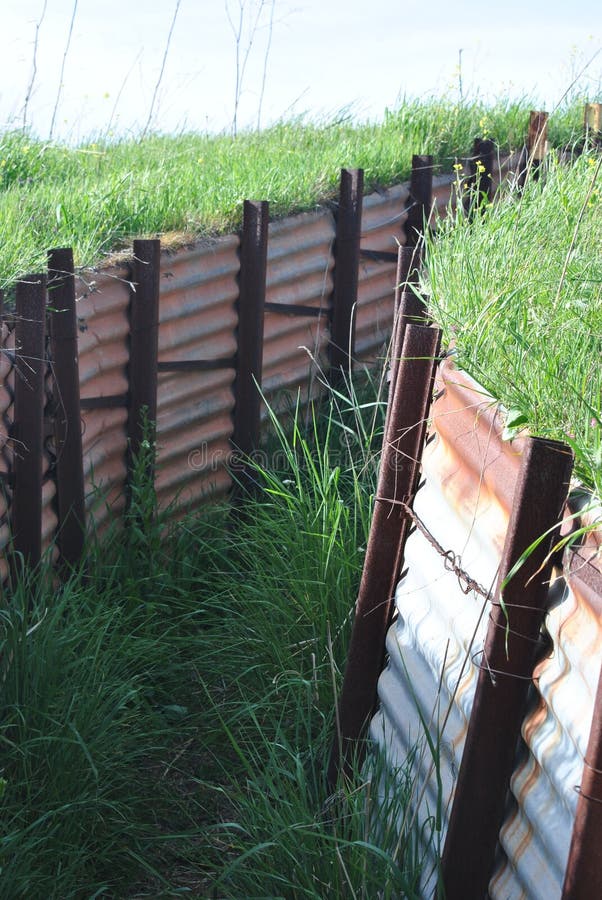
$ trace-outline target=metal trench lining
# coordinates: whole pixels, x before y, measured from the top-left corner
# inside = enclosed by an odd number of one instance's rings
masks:
[[[599,557],[593,560],[591,548],[566,554],[564,571],[557,570],[550,588],[551,608],[545,624],[554,650],[538,664],[511,785],[511,792],[489,889],[491,900],[550,900],[560,897],[585,754],[602,660],[602,568]],[[404,565],[408,568],[396,591],[397,617],[387,636],[388,663],[379,680],[379,706],[369,733],[392,767],[402,765],[415,744],[426,748],[422,723],[416,709],[417,702],[433,736],[440,740],[443,820],[438,849],[442,850],[455,777],[459,767],[478,674],[479,655],[487,624],[487,611],[482,615],[484,599],[473,592],[463,593],[459,580],[418,530],[408,538]],[[461,567],[486,589],[494,586],[520,461],[521,441],[503,442],[497,408],[469,378],[445,362],[438,377],[439,396],[434,405],[431,432],[436,437],[425,449],[423,464],[424,487],[417,494],[414,510],[441,545],[458,555]],[[427,786],[417,813],[420,824],[437,808],[438,797],[428,755],[418,756],[414,771],[418,785]],[[423,897],[432,896],[438,844],[429,849],[427,871],[422,884]],[[439,733],[449,708],[449,720]]]
[[[239,235],[231,235],[162,254],[160,286],[159,362],[234,358],[236,347]],[[206,445],[220,464],[209,466],[209,473],[225,492],[229,484],[226,472],[231,425],[234,379],[233,367],[217,372],[159,373],[157,430],[162,503],[171,500],[169,484],[189,485],[192,495],[202,481],[203,470],[190,468],[186,454]],[[76,280],[81,399],[128,396],[130,270],[124,266],[100,271],[81,272]],[[328,309],[333,289],[335,221],[328,209],[271,222],[268,247],[267,302]],[[328,365],[329,315],[307,318],[270,311],[265,314],[263,385],[269,402],[283,403],[283,395],[294,398],[300,386],[304,398],[320,393],[320,380]],[[108,492],[109,502],[119,509],[126,476],[127,411],[123,408],[82,409],[82,426],[87,507],[96,509],[97,524],[110,515],[101,499],[94,500],[94,486]],[[381,356],[386,350],[392,322],[396,265],[392,262],[363,258],[360,263],[358,303],[355,312],[357,362],[365,363]],[[407,183],[363,197],[362,249],[394,254],[403,238],[408,192]],[[50,488],[46,488],[43,527],[46,543],[57,529]],[[436,207],[442,209],[451,178],[434,179]],[[12,400],[6,395],[5,421],[12,416]],[[161,476],[163,466],[169,474]]]

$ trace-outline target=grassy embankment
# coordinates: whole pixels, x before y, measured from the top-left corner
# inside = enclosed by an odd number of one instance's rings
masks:
[[[469,223],[464,217],[444,224],[429,249],[428,288],[435,318],[443,324],[447,340],[456,343],[458,364],[467,370],[509,410],[508,426],[511,433],[527,426],[533,434],[569,441],[576,455],[576,474],[602,498],[602,186],[600,153],[585,154],[571,166],[559,165],[552,155],[540,181],[530,181],[523,195],[509,194]]]
[[[445,101],[407,102],[398,111],[387,113],[380,124],[356,126],[346,121],[312,124],[301,121],[278,125],[264,132],[241,134],[238,138],[186,135],[106,142],[102,139],[77,148],[49,145],[16,133],[0,136],[0,287],[6,287],[19,276],[44,266],[46,249],[56,246],[74,246],[77,266],[97,265],[106,254],[125,245],[131,238],[168,233],[171,240],[231,231],[240,225],[243,198],[269,199],[273,217],[311,208],[336,196],[340,167],[364,167],[367,188],[403,181],[409,176],[412,153],[432,153],[441,169],[450,172],[458,154],[469,154],[475,135],[490,136],[504,149],[521,147],[527,130],[528,103],[501,102],[492,107],[477,102],[454,106]],[[577,104],[553,115],[549,133],[554,144],[568,143],[581,126],[582,108]]]

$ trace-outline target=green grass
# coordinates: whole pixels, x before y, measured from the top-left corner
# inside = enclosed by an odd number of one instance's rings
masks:
[[[397,110],[387,111],[379,124],[354,125],[344,117],[319,123],[304,121],[284,122],[262,132],[245,132],[236,137],[187,134],[112,141],[102,137],[78,148],[45,143],[15,131],[0,136],[0,287],[8,287],[21,275],[44,268],[47,248],[73,245],[77,266],[98,265],[109,252],[122,248],[131,238],[177,232],[180,239],[231,232],[240,225],[243,199],[269,199],[273,217],[313,208],[335,197],[341,167],[363,167],[367,190],[407,180],[413,153],[432,153],[441,171],[450,171],[457,156],[469,153],[476,135],[493,137],[503,150],[522,146],[528,126],[529,103],[506,100],[490,106],[476,100],[457,105],[444,100],[404,101]],[[552,115],[550,138],[556,144],[570,143],[582,129],[582,104],[576,102]]]
[[[263,489],[234,525],[223,508],[211,507],[171,525],[157,517],[154,495],[144,479],[145,458],[140,459],[126,527],[89,546],[87,565],[58,588],[47,567],[22,580],[4,598],[0,626],[2,644],[0,737],[5,788],[0,810],[0,897],[12,898],[159,896],[273,897],[414,896],[423,850],[410,834],[396,834],[408,789],[408,774],[363,770],[331,796],[324,774],[334,731],[334,698],[344,663],[369,521],[383,413],[373,386],[365,404],[339,393],[316,412],[308,432],[294,415],[285,432],[274,418],[276,438],[265,450],[279,459],[278,469],[256,468],[255,476]]]
[[[428,284],[434,316],[444,327],[447,339],[455,342],[458,364],[467,370],[507,408],[510,436],[526,426],[536,435],[566,440],[575,450],[577,475],[602,498],[602,186],[600,154],[585,154],[569,167],[555,162],[553,156],[539,181],[530,180],[522,196],[512,191],[470,222],[462,216],[442,224],[428,251]]]
[[[173,523],[158,516],[141,461],[129,516],[99,543],[90,539],[86,566],[59,586],[46,565],[5,592],[0,619],[2,793],[0,819],[0,896],[38,898],[125,896],[312,897],[413,897],[423,854],[414,833],[398,835],[392,823],[400,821],[411,784],[409,772],[383,773],[377,760],[331,795],[324,777],[334,723],[334,699],[343,669],[371,511],[383,414],[376,383],[358,395],[332,394],[305,430],[296,416],[284,426],[273,420],[276,465],[255,469],[261,491],[235,526],[219,506]],[[406,178],[412,152],[433,152],[447,169],[479,130],[514,146],[523,140],[528,107],[454,107],[434,103],[407,104],[377,127],[279,125],[263,135],[210,139],[186,136],[74,149],[47,147],[14,135],[4,136],[5,182],[2,198],[2,283],[43,264],[47,246],[74,243],[80,264],[96,262],[128,236],[172,230],[208,235],[237,226],[244,196],[269,197],[277,214],[310,207],[334,195],[340,165],[363,165],[370,185]],[[512,410],[509,423],[573,441],[581,478],[600,492],[600,348],[601,328],[600,203],[594,181],[598,158],[585,155],[573,168],[551,167],[545,177],[474,219],[443,227],[429,254],[429,287],[435,312],[457,344],[458,360]],[[563,144],[581,123],[577,107],[555,121],[556,139]]]

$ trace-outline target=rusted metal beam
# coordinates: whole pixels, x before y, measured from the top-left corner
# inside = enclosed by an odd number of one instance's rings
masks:
[[[586,103],[584,111],[584,128],[586,144],[599,148],[602,146],[602,103]]]
[[[393,251],[373,250],[360,248],[360,258],[370,260],[370,261],[391,263],[396,262],[398,258],[398,254]]]
[[[268,201],[253,201],[245,200],[243,210],[243,227],[241,236],[237,340],[238,344],[235,390],[234,424],[232,441],[235,453],[240,455],[239,479],[246,486],[251,483],[244,461],[259,446],[261,400],[260,391],[262,376],[265,295],[266,291],[269,207]]]
[[[201,360],[187,360],[165,361],[159,361],[157,365],[158,372],[205,372],[231,368],[235,368],[236,364],[236,356],[231,357]]]
[[[358,761],[363,753],[362,739],[375,706],[378,679],[383,667],[386,633],[390,623],[393,596],[406,534],[406,514],[401,504],[411,503],[416,470],[421,456],[423,432],[422,428],[430,406],[432,377],[440,347],[440,330],[409,323],[406,328],[394,396],[383,445],[376,500],[357,603],[344,680],[338,707],[338,728],[331,755],[328,776],[330,784],[335,785],[339,774],[349,772],[354,761]]]
[[[423,245],[409,246],[398,246],[394,304],[394,317],[391,341],[391,359],[389,376],[390,382],[390,387],[387,410],[388,416],[392,403],[393,391],[396,381],[398,364],[402,349],[406,325],[411,323],[424,325],[429,324],[427,320],[427,311],[424,297],[418,292],[419,276],[423,258]]]
[[[407,217],[405,225],[405,244],[411,247],[421,244],[429,221],[432,208],[433,196],[433,157],[429,155],[413,155],[412,160],[412,167],[409,192]]]
[[[563,443],[529,437],[526,443],[516,487],[495,596],[483,652],[479,659],[480,671],[451,813],[442,861],[442,876],[446,900],[483,900],[490,878],[529,687],[531,683],[542,622],[545,612],[551,566],[550,551],[556,532],[551,530],[558,523],[565,505],[573,461],[571,449]],[[516,569],[525,551],[529,551],[521,565]]]
[[[427,310],[424,299],[417,290],[413,290],[409,281],[401,282],[402,289],[395,292],[395,317],[393,321],[393,333],[391,337],[391,351],[389,367],[389,394],[387,400],[387,412],[385,422],[385,435],[393,406],[393,398],[398,375],[399,365],[403,355],[403,344],[405,336],[407,325],[428,325]],[[405,266],[406,262],[398,263],[398,271]],[[400,253],[408,247],[400,247]]]
[[[602,896],[602,856],[600,852],[602,841],[602,671],[600,672],[588,743],[584,761],[583,771],[562,894],[562,900],[586,900]],[[586,596],[590,595],[594,609],[602,597],[602,576],[599,570],[590,565],[578,554],[571,552],[566,555],[565,567],[571,578],[579,581]]]
[[[129,408],[129,394],[118,394],[116,395],[108,395],[97,397],[92,397],[80,398],[80,408],[83,410],[89,410],[109,408]]]
[[[265,311],[273,312],[280,314],[292,316],[311,317],[319,317],[329,314],[327,309],[322,307],[313,307],[308,305],[280,303],[276,302],[265,302],[264,307]]]
[[[527,148],[530,158],[534,164],[538,164],[545,158],[547,146],[548,130],[548,122],[549,114],[544,111],[531,111],[529,123],[527,143]]]
[[[400,298],[402,293],[407,291],[411,291],[411,287],[418,285],[419,281],[420,270],[423,262],[423,245],[411,245],[409,246],[399,245],[397,253],[397,264],[395,288],[395,309],[398,308]]]
[[[128,460],[128,472],[131,479],[134,460],[139,454],[144,434],[144,415],[153,430],[156,424],[157,410],[157,392],[160,262],[161,247],[160,240],[134,240],[134,254],[130,300],[130,340],[128,438],[129,445]],[[150,470],[147,475],[152,478],[154,473]]]
[[[542,162],[546,153],[548,129],[548,113],[544,111],[531,111],[529,122],[526,144],[521,153],[518,165],[518,187],[523,188],[529,175],[536,179],[539,177]]]
[[[78,353],[78,340],[73,253],[70,248],[51,249],[48,255],[49,277],[49,324],[52,367],[54,382],[54,410],[53,421],[56,450],[56,481],[58,512],[58,531],[57,540],[62,561],[71,566],[77,563],[82,554],[85,534],[85,508]]]
[[[496,146],[492,140],[476,138],[473,147],[473,153],[469,160],[470,173],[468,178],[465,182],[464,209],[469,214],[479,210],[493,199],[493,174],[495,162]]]
[[[21,559],[26,566],[33,567],[41,560],[42,515],[43,419],[45,401],[44,380],[46,367],[45,346],[46,290],[46,274],[31,274],[19,281],[16,286],[15,371],[14,422],[12,434],[14,487],[12,501],[12,529],[14,554],[13,569],[19,572]]]
[[[358,295],[359,269],[364,173],[362,169],[341,169],[339,206],[336,216],[336,233],[334,249],[335,258],[330,347],[330,358],[331,380],[337,380],[340,376],[341,370],[348,371],[353,360],[355,337],[354,310]]]

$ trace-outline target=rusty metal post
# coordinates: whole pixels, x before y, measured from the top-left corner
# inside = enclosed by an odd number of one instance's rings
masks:
[[[585,142],[587,146],[592,146],[599,149],[602,145],[602,103],[586,103],[584,111],[584,122]]]
[[[419,325],[407,324],[390,416],[383,444],[376,499],[358,598],[343,684],[338,707],[338,730],[334,740],[328,774],[330,784],[335,786],[339,774],[348,773],[354,761],[358,763],[363,753],[362,739],[375,706],[378,679],[383,667],[386,633],[390,623],[392,600],[407,532],[407,515],[401,504],[411,503],[416,470],[422,453],[423,424],[428,414],[432,393],[431,383],[440,345],[440,330]]]
[[[73,253],[70,248],[51,249],[48,254],[49,276],[49,323],[51,355],[54,383],[54,431],[56,450],[56,483],[58,510],[58,544],[62,561],[71,567],[77,563],[82,554],[85,534],[85,510],[78,353],[78,340]]]
[[[533,164],[537,165],[542,162],[545,157],[548,133],[548,113],[543,111],[538,112],[532,111],[530,117],[528,133],[527,146],[529,157]]]
[[[417,288],[420,266],[422,258],[422,246],[411,247],[399,246],[398,255],[394,309],[394,318],[391,342],[389,373],[389,388],[384,432],[386,433],[393,403],[393,396],[397,378],[399,363],[402,355],[406,326],[410,324],[429,325],[426,305],[424,297],[418,293]]]
[[[586,900],[602,896],[602,857],[600,850],[602,839],[602,674],[601,670],[594,706],[592,722],[584,762],[583,772],[563,888],[562,900]],[[565,556],[571,578],[579,581],[582,590],[591,597],[593,603],[602,596],[602,576],[596,568],[587,564],[582,557],[569,551]]]
[[[423,246],[411,246],[399,245],[397,256],[397,263],[395,287],[395,310],[398,309],[402,294],[406,292],[412,292],[412,286],[418,285],[419,281],[419,275],[423,259]]]
[[[241,454],[237,464],[241,485],[250,486],[252,479],[244,460],[259,447],[261,398],[260,391],[262,376],[264,321],[264,311],[266,291],[269,206],[268,201],[253,201],[245,200],[243,210],[243,226],[241,239],[238,312],[237,351],[234,416],[232,443],[236,454]]]
[[[354,308],[357,302],[358,292],[364,174],[362,169],[341,169],[340,194],[336,223],[334,281],[332,300],[330,352],[331,381],[340,378],[341,370],[348,371],[351,365],[354,354],[355,334],[355,321]]]
[[[476,138],[473,147],[473,153],[469,161],[470,165],[470,174],[466,184],[466,191],[464,199],[464,208],[466,213],[470,214],[482,208],[493,199],[493,174],[495,162],[495,145],[493,141],[486,139]]]
[[[12,521],[13,549],[16,554],[13,567],[18,573],[21,559],[26,566],[36,566],[41,558],[42,521],[43,422],[45,400],[44,381],[46,365],[45,352],[46,274],[32,274],[19,281],[16,286],[15,369],[14,423],[12,437],[14,460],[13,476]]]
[[[536,180],[539,176],[542,162],[545,158],[548,132],[548,113],[543,111],[531,111],[530,115],[526,145],[521,154],[518,166],[518,185],[522,190],[529,174]]]
[[[148,240],[135,240],[133,245],[134,259],[132,269],[132,287],[130,297],[130,355],[128,375],[129,379],[128,440],[128,476],[131,480],[134,459],[138,456],[144,434],[144,415],[154,431],[157,414],[157,391],[160,261],[161,245],[158,239]],[[153,478],[153,471],[148,471],[149,478]]]
[[[428,225],[432,209],[433,196],[432,192],[433,172],[433,157],[429,155],[413,155],[412,160],[412,167],[410,183],[409,204],[405,226],[406,246],[412,247],[423,243],[424,235]]]
[[[480,671],[451,813],[442,861],[442,876],[446,900],[482,900],[486,893],[493,866],[495,852],[529,688],[531,684],[541,626],[545,612],[551,566],[549,556],[555,533],[545,534],[559,522],[566,501],[573,460],[569,447],[559,442],[528,438],[516,486],[497,587],[483,652],[479,660]],[[523,553],[544,535],[543,539],[532,550],[515,573],[510,576]]]

